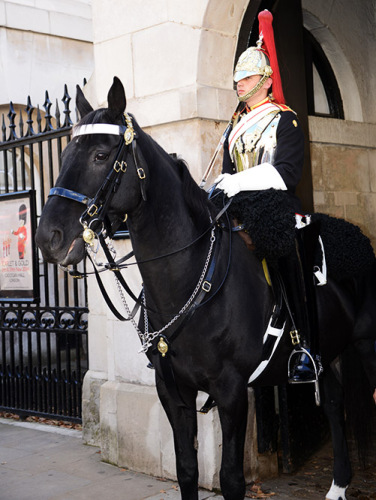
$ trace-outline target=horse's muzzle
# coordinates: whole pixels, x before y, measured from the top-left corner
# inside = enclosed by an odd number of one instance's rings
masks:
[[[37,230],[35,240],[37,245],[41,251],[44,260],[50,263],[68,265],[73,265],[79,263],[84,258],[85,252],[85,244],[80,234],[72,240],[70,238],[70,244],[65,243],[67,240],[60,229],[46,230],[41,223]]]

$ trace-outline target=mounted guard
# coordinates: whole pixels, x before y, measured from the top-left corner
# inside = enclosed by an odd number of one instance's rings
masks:
[[[304,136],[295,112],[285,104],[274,40],[272,24],[273,16],[268,10],[259,13],[259,38],[255,47],[250,47],[240,56],[235,68],[234,77],[239,105],[226,132],[222,173],[215,181],[216,188],[221,190],[230,198],[235,197],[235,202],[230,210],[236,213],[236,227],[247,244],[266,260],[276,294],[282,294],[291,325],[290,335],[294,349],[289,362],[289,383],[315,382],[318,398],[318,378],[322,370],[317,335],[317,314],[313,275],[313,267],[317,267],[320,283],[324,283],[326,279],[320,268],[325,264],[325,259],[315,263],[316,250],[319,250],[319,235],[317,223],[312,223],[310,218],[295,214],[301,213],[300,202],[294,191],[301,178],[304,156]],[[248,212],[254,208],[255,195],[260,204],[265,207],[265,217],[254,226]],[[264,231],[260,237],[260,225]]]
[[[140,127],[134,117],[127,114],[124,87],[116,77],[108,93],[108,107],[93,111],[80,89],[77,94],[77,107],[81,116],[75,135],[64,150],[61,171],[40,218],[36,239],[45,260],[66,266],[80,262],[97,241],[110,235],[113,221],[122,220],[128,213],[128,226],[134,252],[144,284],[144,291],[140,302],[144,312],[137,326],[142,348],[155,367],[157,392],[173,429],[178,479],[183,500],[198,500],[197,426],[196,403],[198,391],[203,391],[216,401],[222,429],[221,489],[225,500],[243,500],[245,493],[244,454],[248,401],[248,385],[256,385],[254,375],[277,328],[268,316],[275,305],[275,297],[265,279],[263,268],[258,257],[263,251],[263,238],[250,231],[256,250],[250,253],[240,239],[232,237],[229,224],[219,225],[217,219],[221,213],[192,179],[184,162],[171,157]],[[375,355],[370,356],[369,344],[375,341],[376,262],[372,251],[361,272],[346,275],[340,270],[338,280],[329,276],[327,285],[317,289],[320,348],[325,369],[320,379],[323,395],[323,407],[331,423],[334,450],[333,485],[326,497],[336,500],[345,499],[345,490],[351,479],[351,469],[345,441],[342,387],[330,364],[348,346],[356,346],[361,355],[372,389],[376,386]],[[247,188],[247,197],[257,181],[272,180],[255,191],[255,201],[250,217],[268,212],[257,200],[268,192],[282,206],[278,196],[294,192],[296,173],[290,175],[288,165],[296,158],[281,147],[282,138],[288,139],[290,134],[301,136],[295,114],[277,102],[280,115],[276,126],[274,159],[244,169],[246,149],[234,139],[244,160],[243,170],[220,179],[220,187],[230,196],[239,191],[238,181]],[[283,349],[270,370],[268,386],[283,383],[287,377],[286,367],[292,341],[277,337]],[[291,217],[281,217],[281,230],[268,232],[278,234],[277,243],[285,232],[283,224],[286,219],[294,237],[286,239],[290,251],[266,257],[270,264],[275,256],[277,272],[295,247],[295,211]],[[109,270],[120,281],[121,269],[127,267],[126,256],[114,261],[110,245],[105,242],[107,261],[100,270]],[[166,359],[169,363],[178,397],[170,391],[166,374],[162,367]],[[255,104],[249,101],[270,84],[270,74],[259,90],[245,101],[251,109]],[[136,138],[126,144],[127,117]],[[251,89],[241,89],[243,78],[238,82],[239,94],[246,95]],[[229,209],[234,210],[237,199],[244,193],[237,193]],[[268,98],[267,105],[276,105],[266,94],[261,101]],[[276,248],[267,240],[265,251]],[[272,211],[274,227],[277,210]],[[303,217],[302,224],[313,227]],[[259,74],[248,76],[260,80]],[[267,227],[272,223],[268,214]]]

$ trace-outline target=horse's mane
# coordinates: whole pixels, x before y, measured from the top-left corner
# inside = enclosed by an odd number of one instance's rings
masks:
[[[183,192],[184,198],[192,214],[195,218],[197,222],[201,221],[206,221],[207,219],[208,210],[210,210],[211,204],[208,199],[207,193],[197,185],[190,173],[186,162],[180,158],[175,159],[176,167],[179,171],[180,177],[183,184]]]
[[[181,158],[168,153],[148,134],[142,130],[132,115],[135,128],[139,136],[142,136],[147,142],[149,147],[154,148],[153,157],[159,157],[163,161],[172,166],[178,174],[182,183],[183,196],[192,217],[197,225],[199,226],[207,224],[208,213],[214,208],[212,204],[208,199],[207,193],[202,189],[197,184],[190,173],[187,163]]]
[[[78,125],[82,125],[98,123],[106,123],[106,122],[110,123],[110,120],[113,120],[112,114],[108,108],[100,108],[91,112],[90,112],[84,116],[79,120]]]

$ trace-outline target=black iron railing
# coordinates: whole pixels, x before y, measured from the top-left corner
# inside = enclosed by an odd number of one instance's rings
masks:
[[[1,356],[0,371],[0,400],[2,409],[26,415],[35,414],[77,421],[81,420],[81,400],[83,376],[87,370],[87,320],[88,308],[78,308],[27,307],[14,305],[10,308],[0,307]]]
[[[75,280],[54,265],[45,263],[34,247],[38,261],[36,267],[39,289],[37,299],[26,301],[9,299],[0,301],[0,409],[24,415],[39,415],[59,419],[81,421],[82,382],[88,367],[87,330],[87,289],[86,280]],[[70,105],[71,98],[65,85],[62,101],[64,108],[62,117],[57,100],[54,116],[51,112],[52,105],[47,91],[43,108],[34,108],[29,97],[24,108],[9,103],[9,112],[2,115],[0,151],[0,195],[28,190],[35,192],[36,208],[36,226],[50,189],[54,185],[61,166],[60,159],[61,152],[69,141],[72,125]]]

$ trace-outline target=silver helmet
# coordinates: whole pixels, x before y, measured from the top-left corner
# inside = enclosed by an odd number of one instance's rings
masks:
[[[257,42],[256,47],[250,47],[241,54],[236,65],[234,75],[234,82],[236,83],[245,78],[254,75],[261,75],[260,81],[246,94],[242,96],[238,96],[239,101],[246,101],[258,91],[266,81],[273,73],[268,56],[261,49],[263,38],[261,34]]]
[[[234,80],[236,83],[242,79],[250,76],[255,75],[270,76],[273,72],[270,66],[269,60],[265,53],[257,47],[250,47],[245,51],[241,54],[236,65],[234,75]]]

